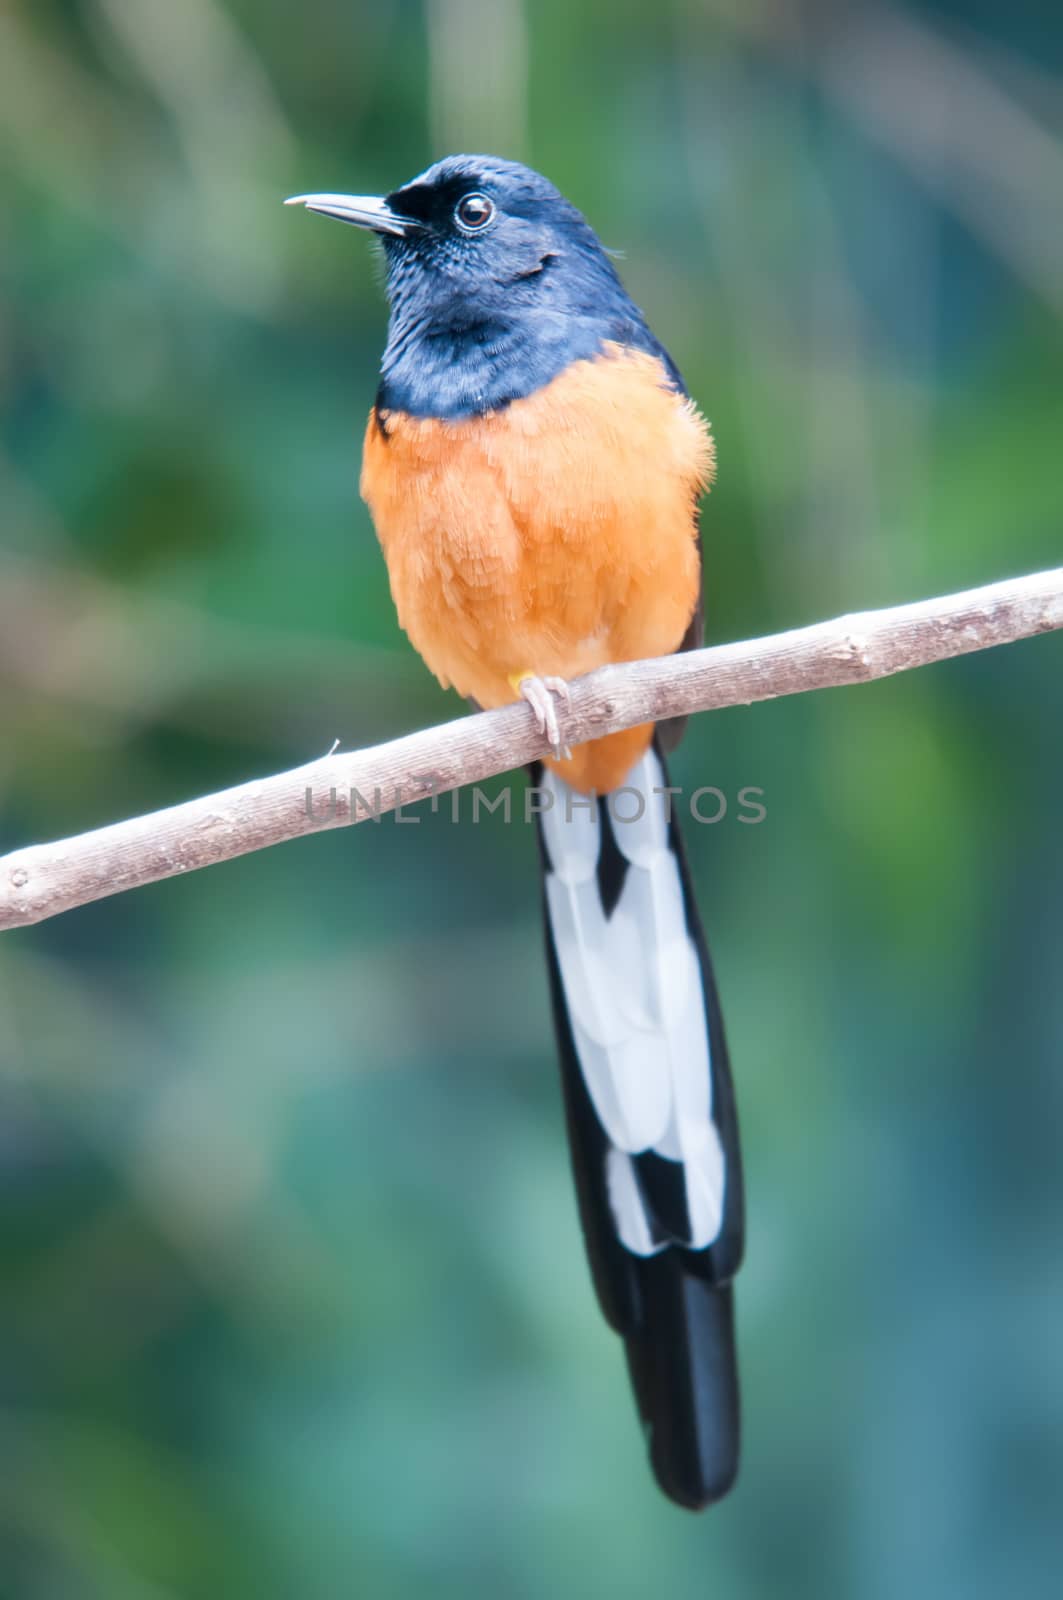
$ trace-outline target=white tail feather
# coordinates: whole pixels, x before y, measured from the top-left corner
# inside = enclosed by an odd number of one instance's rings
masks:
[[[637,1255],[657,1250],[630,1155],[649,1150],[683,1164],[692,1248],[704,1248],[716,1238],[722,1222],[725,1173],[723,1150],[712,1118],[710,1050],[704,991],[697,948],[688,930],[679,867],[670,845],[663,771],[654,752],[649,750],[633,770],[624,787],[641,797],[636,815],[630,792],[611,813],[613,835],[629,866],[613,913],[606,917],[597,880],[602,834],[597,807],[572,791],[550,770],[542,781],[552,801],[540,815],[550,866],[546,882],[548,911],[579,1064],[594,1108],[612,1145],[606,1173],[610,1202],[620,1238]]]

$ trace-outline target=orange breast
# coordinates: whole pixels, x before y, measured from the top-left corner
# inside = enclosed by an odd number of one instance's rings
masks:
[[[692,404],[671,390],[657,358],[609,345],[602,356],[575,363],[536,394],[481,417],[452,421],[385,412],[369,417],[361,483],[386,559],[400,623],[437,678],[489,708],[515,699],[509,676],[526,672],[572,678],[606,663],[668,653],[679,647],[696,604],[701,579],[695,517],[697,499],[713,475],[713,446],[707,426]],[[649,726],[580,747],[556,770],[576,788],[605,792],[619,785],[652,736]]]

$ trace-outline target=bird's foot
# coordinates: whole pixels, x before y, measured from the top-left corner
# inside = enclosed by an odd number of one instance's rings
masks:
[[[564,760],[571,758],[571,750],[562,740],[557,705],[557,701],[570,702],[570,689],[566,680],[557,676],[541,676],[531,673],[518,673],[509,679],[516,692],[531,706],[539,730],[548,740],[555,759]]]

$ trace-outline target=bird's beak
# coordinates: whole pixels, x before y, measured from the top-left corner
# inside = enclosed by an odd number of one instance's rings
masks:
[[[317,193],[291,197],[283,203],[290,205],[302,205],[307,209],[377,233],[403,237],[411,230],[422,226],[416,221],[394,212],[383,198],[368,196],[358,196],[330,193]]]

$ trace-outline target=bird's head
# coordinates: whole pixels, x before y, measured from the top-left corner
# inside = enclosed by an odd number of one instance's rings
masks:
[[[558,278],[573,292],[596,282],[616,286],[616,275],[598,239],[579,211],[546,179],[527,167],[492,156],[450,156],[383,198],[332,194],[294,196],[290,202],[369,230],[381,239],[386,257],[389,298],[396,309],[415,308],[429,320],[453,318],[456,313],[480,318],[501,304],[511,305],[516,290],[524,301],[554,297]]]
[[[392,321],[383,364],[383,398],[416,413],[454,416],[489,409],[531,392],[573,360],[596,353],[605,339],[641,343],[646,330],[599,239],[579,211],[545,178],[523,165],[489,156],[458,155],[446,158],[383,198],[325,193],[294,196],[289,202],[368,230],[382,240]]]

